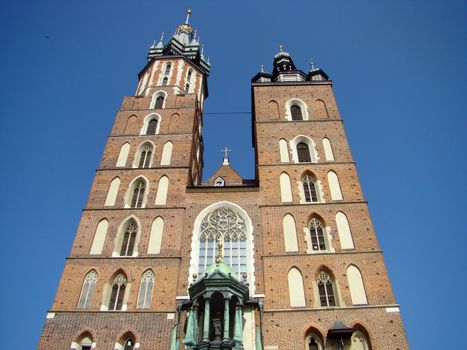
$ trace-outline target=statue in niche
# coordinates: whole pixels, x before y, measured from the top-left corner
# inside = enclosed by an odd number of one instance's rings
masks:
[[[221,317],[223,316],[219,313],[221,312],[217,312],[212,322],[214,338],[215,341],[219,341],[222,340],[222,322]]]

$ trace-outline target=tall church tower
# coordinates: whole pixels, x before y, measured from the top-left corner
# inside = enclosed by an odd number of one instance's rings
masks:
[[[377,242],[333,94],[331,81],[324,71],[313,67],[307,75],[296,67],[290,54],[282,50],[274,57],[272,74],[261,70],[252,80],[252,122],[256,164],[256,179],[243,179],[230,165],[227,147],[222,164],[207,182],[202,182],[203,157],[202,116],[210,67],[196,33],[189,24],[190,10],[186,20],[166,42],[163,37],[150,48],[146,65],[140,73],[135,96],[125,97],[115,120],[52,305],[48,313],[38,350],[155,350],[222,350],[408,350],[398,306],[394,300],[381,251]]]

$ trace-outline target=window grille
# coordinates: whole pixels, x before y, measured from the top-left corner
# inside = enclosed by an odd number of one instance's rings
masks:
[[[317,184],[315,180],[309,175],[305,175],[302,181],[305,199],[305,202],[309,203],[310,202],[318,202],[317,187],[316,189]]]
[[[317,281],[318,287],[321,306],[328,307],[332,306],[336,306],[335,298],[332,281],[329,275],[326,272],[322,271],[319,274]]]
[[[139,180],[135,185],[133,191],[133,195],[131,203],[131,207],[134,208],[138,208],[142,207],[142,205],[144,194],[145,188],[145,184],[144,180]]]
[[[134,222],[130,222],[127,227],[123,235],[122,244],[120,254],[120,256],[132,256],[134,248],[137,232],[137,226]]]
[[[150,144],[146,144],[143,148],[140,157],[139,164],[139,168],[145,168],[149,167],[151,157],[152,153],[152,147]]]
[[[125,291],[126,285],[126,277],[122,274],[118,274],[115,279],[112,287],[112,291],[109,304],[109,310],[111,311],[115,311],[122,310]]]
[[[202,273],[205,269],[213,263],[218,253],[218,247],[217,240],[223,240],[223,250],[224,262],[232,267],[237,273],[240,279],[242,274],[247,272],[246,230],[246,225],[243,219],[233,210],[227,207],[222,207],[212,211],[202,220],[200,237],[199,260],[198,273]]]
[[[94,290],[96,285],[97,279],[98,276],[96,271],[92,270],[86,275],[82,288],[81,293],[78,304],[78,308],[86,308],[90,307]]]
[[[152,296],[154,283],[154,274],[150,269],[143,274],[141,279],[138,299],[137,308],[141,308],[146,309],[151,307]]]
[[[313,218],[310,223],[309,227],[311,239],[312,249],[317,251],[326,250],[326,245],[324,237],[324,230],[323,226],[321,222],[315,218]]]

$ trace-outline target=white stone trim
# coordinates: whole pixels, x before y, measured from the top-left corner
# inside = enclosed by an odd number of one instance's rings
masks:
[[[292,161],[295,163],[299,163],[297,149],[297,145],[302,142],[307,144],[308,146],[309,151],[310,155],[311,163],[317,163],[319,159],[319,158],[318,154],[316,150],[316,146],[314,142],[310,137],[303,135],[299,135],[295,137],[290,141],[290,145],[292,156]]]
[[[309,117],[308,108],[306,104],[303,100],[296,98],[292,98],[287,101],[285,105],[285,118],[290,121],[292,121],[292,117],[291,112],[290,110],[291,106],[296,105],[300,106],[302,113],[303,120],[309,120]]]
[[[130,183],[124,196],[124,208],[130,208],[131,206],[131,201],[133,194],[133,189],[134,191],[133,185],[138,179],[142,178],[146,183],[143,199],[142,203],[141,208],[145,208],[147,203],[148,197],[148,195],[150,191],[149,184],[150,184],[148,178],[147,179],[144,175],[140,175],[136,177],[130,182]]]
[[[116,236],[114,240],[114,245],[112,253],[112,257],[121,257],[119,251],[122,243],[123,237],[123,230],[125,226],[130,219],[135,219],[137,226],[137,233],[134,246],[134,250],[132,256],[133,257],[138,257],[138,249],[141,236],[142,226],[140,220],[133,214],[132,214],[123,219],[118,228]]]
[[[154,117],[158,121],[156,130],[155,134],[159,134],[160,126],[162,121],[162,117],[157,113],[149,113],[144,119],[143,125],[140,132],[140,135],[146,135],[147,130],[149,121],[153,119]]]
[[[164,109],[166,104],[168,94],[164,91],[163,90],[159,90],[153,93],[150,104],[149,109],[155,109],[155,107],[156,101],[159,96],[164,96],[164,100],[163,102],[162,109]]]
[[[137,151],[135,155],[132,167],[137,169],[141,158],[141,154],[143,150],[144,145],[149,143],[152,147],[151,158],[148,167],[145,168],[150,168],[152,165],[155,153],[156,147],[156,145],[150,140],[145,140],[147,141],[143,141],[137,148]]]

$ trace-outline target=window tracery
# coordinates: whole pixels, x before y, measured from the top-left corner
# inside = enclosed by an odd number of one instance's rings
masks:
[[[135,242],[137,234],[137,226],[135,222],[134,221],[130,221],[130,222],[126,228],[123,237],[122,244],[120,252],[120,256],[132,256],[134,249]]]
[[[124,297],[126,286],[127,281],[125,276],[121,273],[115,277],[114,282],[112,287],[112,291],[109,303],[109,307],[108,310],[113,311],[122,310]]]
[[[140,180],[134,185],[133,195],[130,206],[133,208],[137,208],[142,207],[143,198],[144,198],[145,185],[145,181],[144,180]]]
[[[141,168],[145,168],[149,167],[151,158],[152,152],[153,149],[151,144],[147,143],[142,148],[138,167]]]
[[[318,194],[316,186],[317,186],[316,180],[311,176],[307,174],[303,177],[302,182],[304,193],[305,198],[305,202],[309,203],[312,202],[318,202]]]
[[[152,300],[152,296],[154,283],[154,274],[150,269],[143,274],[141,278],[139,294],[138,299],[137,308],[141,308],[145,309],[150,308]]]
[[[218,253],[218,247],[215,240],[223,240],[223,251],[224,261],[232,267],[237,273],[240,276],[247,271],[247,252],[246,250],[247,230],[245,222],[235,211],[227,207],[221,207],[214,210],[204,217],[201,223],[199,257],[199,263],[198,270],[201,274],[207,267],[213,263],[215,258]]]
[[[312,247],[312,249],[317,251],[326,250],[326,245],[324,233],[324,228],[322,222],[315,218],[313,218],[310,222],[309,228],[310,232]]]
[[[336,306],[335,294],[334,293],[333,282],[330,276],[326,272],[322,271],[318,274],[317,283],[318,287],[320,302],[321,306],[325,307]]]
[[[81,293],[78,304],[78,308],[86,308],[90,307],[94,290],[96,285],[97,279],[98,276],[96,271],[92,270],[85,277]]]

